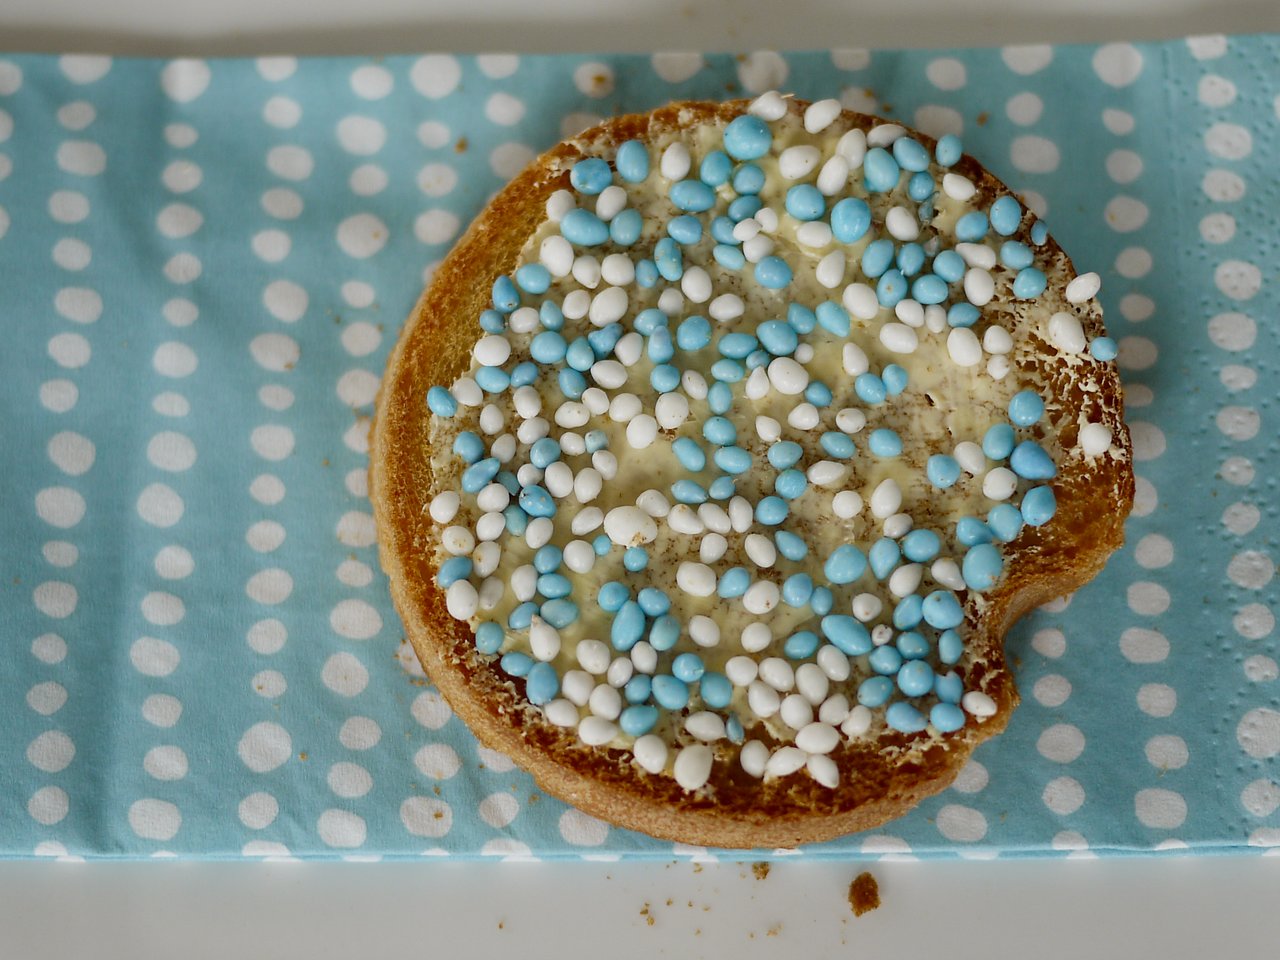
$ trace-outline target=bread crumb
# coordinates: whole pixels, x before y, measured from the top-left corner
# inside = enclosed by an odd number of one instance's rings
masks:
[[[855,916],[860,916],[881,906],[877,880],[868,872],[862,872],[850,884],[848,895],[849,904]]]
[[[650,904],[646,901],[640,911],[640,915],[645,918],[647,925],[652,926],[655,924],[655,917],[650,913]]]
[[[505,921],[500,920],[497,924],[497,929],[501,930],[505,928]]]
[[[988,111],[984,111],[979,113],[976,119],[977,126],[985,126],[990,119]]]
[[[459,154],[465,152],[468,148],[468,139],[465,137],[460,137],[454,146],[454,151]]]
[[[784,925],[780,922],[768,928],[765,934],[769,937],[775,937],[779,936]]]
[[[754,875],[757,880],[765,880],[769,875],[771,867],[770,863],[765,861],[753,863],[751,868]]]

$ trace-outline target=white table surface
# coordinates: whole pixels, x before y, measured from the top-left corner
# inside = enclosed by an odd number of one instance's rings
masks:
[[[585,957],[755,957],[802,950],[804,957],[944,954],[949,960],[1023,955],[1041,960],[1276,956],[1280,857],[1232,857],[1117,860],[871,864],[884,900],[880,910],[855,918],[847,903],[848,884],[865,864],[776,863],[765,880],[738,864],[448,864],[64,863],[0,862],[0,959],[7,960],[295,956],[316,960],[362,955]],[[422,49],[523,51],[935,46],[1162,38],[1202,32],[1280,31],[1280,4],[1273,0],[907,0],[505,0],[272,0],[116,0],[5,0],[0,6],[0,50],[89,50],[120,54],[392,53]]]

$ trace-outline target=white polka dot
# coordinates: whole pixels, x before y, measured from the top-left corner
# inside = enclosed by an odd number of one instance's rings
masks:
[[[87,218],[90,212],[90,203],[85,195],[76,191],[66,190],[59,190],[50,195],[48,209],[51,217],[55,220],[62,223],[78,223]]]
[[[389,234],[385,224],[373,214],[364,213],[354,215],[344,220],[337,229],[337,241],[342,250],[348,255],[354,258],[363,259],[372,256],[381,250],[387,241]]]
[[[1270,583],[1275,573],[1276,565],[1267,554],[1257,551],[1243,551],[1234,556],[1228,565],[1227,572],[1228,576],[1237,586],[1248,589],[1260,589]]]
[[[1186,42],[1189,50],[1194,57],[1199,60],[1209,60],[1221,57],[1227,51],[1227,40],[1225,36],[1220,34],[1187,37]]]
[[[1146,276],[1153,267],[1153,259],[1150,251],[1141,247],[1130,247],[1121,251],[1115,262],[1116,271],[1128,279],[1136,279]]]
[[[384,98],[390,94],[394,86],[394,79],[390,71],[380,65],[364,65],[355,69],[352,73],[349,81],[353,92],[359,97],[366,100],[376,100]]]
[[[1174,735],[1157,735],[1147,741],[1145,748],[1145,754],[1149,763],[1154,767],[1160,770],[1169,770],[1180,769],[1185,766],[1189,758],[1189,751],[1185,742],[1181,737]]]
[[[1112,108],[1108,108],[1103,111],[1102,117],[1103,123],[1107,130],[1114,135],[1121,136],[1131,134],[1135,127],[1135,120],[1132,114],[1125,111]]]
[[[210,83],[211,72],[207,63],[202,60],[190,59],[176,59],[168,63],[162,70],[160,76],[161,86],[166,96],[179,103],[191,102],[204,93]]]
[[[338,809],[328,809],[321,814],[317,821],[317,830],[321,839],[327,846],[346,849],[359,847],[366,841],[367,829],[364,819],[352,812]]]
[[[1066,651],[1066,639],[1062,631],[1055,628],[1045,628],[1036,632],[1032,639],[1032,646],[1035,651],[1043,656],[1053,659],[1061,657]]]
[[[352,356],[365,356],[377,349],[381,341],[381,332],[373,325],[363,321],[358,321],[344,327],[341,338],[344,349]]]
[[[448,803],[433,797],[410,797],[403,801],[400,808],[400,818],[406,830],[412,835],[437,838],[446,835],[451,828],[453,819],[452,810]]]
[[[1150,211],[1146,204],[1134,198],[1121,195],[1113,198],[1107,203],[1104,213],[1104,217],[1109,226],[1117,232],[1128,233],[1140,229],[1147,221]]]
[[[381,730],[377,723],[369,717],[356,716],[346,719],[339,730],[339,742],[349,750],[365,750],[370,749],[377,745],[381,738]]]
[[[289,129],[297,125],[301,118],[302,112],[301,106],[291,98],[283,96],[273,96],[267,100],[263,107],[262,116],[264,121],[271,126],[281,129]]]
[[[172,644],[164,640],[144,636],[135,641],[130,648],[130,660],[135,669],[144,676],[163,677],[172,674],[179,664],[181,659],[178,649]]]
[[[67,794],[61,787],[47,786],[37,790],[29,799],[27,809],[30,816],[39,823],[48,826],[58,823],[66,817],[69,811],[69,798]]]
[[[940,833],[948,839],[957,842],[975,842],[983,839],[987,832],[987,822],[982,813],[975,809],[955,804],[947,804],[938,811],[936,818],[936,824]]]
[[[276,521],[268,520],[255,522],[248,530],[245,538],[248,545],[257,552],[270,552],[275,550],[284,542],[286,535],[286,529]]]
[[[1158,504],[1158,495],[1154,486],[1144,477],[1135,477],[1135,494],[1133,512],[1135,516],[1142,517],[1150,515]]]
[[[67,700],[68,696],[66,689],[62,685],[52,681],[46,681],[35,685],[28,690],[26,697],[26,701],[30,709],[43,716],[49,716],[60,710]]]
[[[88,363],[91,357],[91,348],[89,342],[81,335],[77,333],[62,333],[54,336],[48,342],[47,349],[49,356],[59,365],[68,369],[78,369]]]
[[[385,145],[387,134],[385,126],[378,120],[369,116],[351,115],[343,118],[337,123],[336,134],[339,143],[345,151],[354,155],[367,156],[377,153]]]
[[[251,247],[258,258],[266,263],[277,263],[287,257],[291,250],[292,241],[288,233],[277,229],[268,229],[256,233],[251,240]]]
[[[278,333],[259,334],[250,344],[250,351],[256,362],[264,369],[275,372],[282,372],[293,369],[300,357],[300,349],[294,338]]]
[[[957,110],[946,106],[926,104],[915,110],[914,119],[916,127],[927,135],[938,138],[948,135],[962,135],[964,123],[962,116]]]
[[[167,279],[176,284],[183,284],[193,282],[202,274],[203,266],[201,260],[195,255],[188,253],[179,253],[168,260],[165,264],[163,270]]]
[[[100,295],[93,289],[78,287],[61,288],[56,294],[54,300],[55,309],[63,317],[76,323],[89,324],[96,322],[102,314],[103,302]],[[83,249],[88,250],[87,246]]]
[[[330,766],[326,779],[330,790],[337,795],[344,798],[357,798],[365,795],[373,788],[373,779],[366,769],[355,763],[341,761]]]
[[[349,280],[342,284],[341,291],[343,298],[348,305],[358,308],[365,308],[371,306],[376,298],[376,290],[372,285],[366,282],[357,280]],[[344,334],[353,327],[362,324],[353,324],[344,328]]]
[[[108,73],[112,65],[112,57],[100,55],[69,54],[60,57],[58,62],[60,70],[72,82],[78,84],[89,84],[97,81]]]
[[[194,561],[189,551],[182,547],[174,545],[169,545],[161,549],[156,555],[154,565],[157,574],[163,578],[172,580],[183,579],[191,575],[194,569]]]
[[[417,129],[418,140],[429,149],[437,149],[447,144],[451,136],[449,128],[445,125],[437,121],[424,121]]]
[[[163,528],[171,527],[181,519],[185,506],[181,498],[173,489],[162,483],[153,483],[144,489],[137,500],[136,509],[142,519],[150,525]]]
[[[283,482],[276,476],[269,474],[263,474],[256,477],[250,484],[249,491],[252,497],[259,502],[269,506],[277,504],[284,498],[286,491]]]
[[[1236,202],[1243,198],[1247,189],[1245,182],[1240,176],[1231,171],[1218,169],[1208,171],[1202,181],[1202,189],[1208,198],[1216,202]]]
[[[172,626],[182,621],[185,616],[185,605],[180,598],[170,593],[155,591],[147,594],[141,602],[141,611],[144,618],[151,624],[161,626]]]
[[[1131,584],[1127,590],[1127,602],[1130,609],[1135,613],[1147,616],[1155,616],[1164,613],[1169,607],[1171,600],[1168,590],[1156,583],[1143,581]]]
[[[1079,729],[1069,724],[1057,724],[1044,729],[1037,742],[1038,752],[1047,759],[1059,763],[1070,763],[1079,757],[1085,746],[1085,738]]]
[[[1210,126],[1204,136],[1205,149],[1213,156],[1231,160],[1239,160],[1249,156],[1252,151],[1252,135],[1248,129],[1238,124],[1219,122]]]
[[[1256,759],[1267,759],[1280,754],[1280,712],[1264,707],[1252,709],[1244,715],[1236,730],[1236,738],[1239,745],[1248,755]]]
[[[1216,74],[1208,74],[1201,77],[1197,87],[1197,95],[1200,102],[1204,105],[1217,108],[1224,107],[1230,104],[1236,99],[1237,91],[1235,84],[1230,80]]]
[[[502,126],[511,126],[518,123],[524,117],[526,110],[524,102],[518,98],[505,92],[500,91],[491,95],[485,102],[484,111],[486,118],[492,123]]]
[[[18,65],[9,60],[0,60],[0,95],[8,96],[17,92],[22,86],[23,73]]]
[[[51,255],[54,263],[63,269],[70,271],[79,271],[84,269],[90,264],[92,257],[92,249],[83,241],[75,238],[67,237],[61,239],[54,245]],[[99,314],[101,306],[99,300]]]
[[[41,549],[45,560],[53,566],[65,568],[75,565],[79,557],[79,549],[74,544],[64,541],[47,541]]]
[[[1260,779],[1252,782],[1244,788],[1241,794],[1241,803],[1247,811],[1254,816],[1267,817],[1280,807],[1280,785],[1265,779]]]
[[[1224,365],[1219,372],[1220,381],[1228,390],[1235,391],[1250,389],[1257,383],[1257,372],[1241,365]]]
[[[515,764],[505,755],[493,750],[477,745],[476,751],[483,767],[494,773],[505,773],[515,769]]]
[[[38,585],[33,592],[33,601],[37,609],[46,616],[57,619],[64,619],[74,613],[78,602],[78,592],[72,584],[60,581],[47,581]]]
[[[93,466],[96,455],[95,445],[88,438],[71,431],[62,431],[52,437],[47,444],[47,453],[51,461],[63,472],[72,476],[81,476]]]
[[[29,763],[41,770],[48,773],[60,772],[70,765],[76,754],[75,744],[63,731],[49,730],[35,737],[29,744],[26,751],[26,757]]]
[[[965,794],[971,794],[981,792],[989,783],[989,774],[985,766],[971,758],[961,769],[952,785],[952,789]]]
[[[171,146],[177,149],[184,149],[195,144],[198,139],[198,131],[190,125],[185,123],[172,123],[166,125],[163,132],[166,142]]]
[[[256,602],[265,605],[276,605],[285,601],[293,590],[293,579],[287,571],[277,568],[268,568],[252,575],[246,583],[245,593]]]
[[[370,371],[358,369],[348,371],[339,379],[336,390],[340,399],[350,407],[360,407],[371,405],[376,397],[380,381],[379,377]]]
[[[1150,788],[1139,791],[1135,797],[1135,813],[1139,821],[1145,826],[1158,829],[1174,829],[1182,825],[1187,816],[1187,806],[1184,798],[1178,793],[1166,789]]]
[[[345,487],[350,494],[357,497],[367,498],[368,494],[368,488],[367,471],[358,468],[348,471],[345,480]]]
[[[282,279],[274,281],[267,285],[263,293],[263,304],[271,315],[282,322],[293,323],[300,319],[306,312],[309,302],[309,297],[305,289],[292,281]]]
[[[190,405],[184,396],[175,392],[163,391],[153,398],[152,407],[155,412],[163,416],[172,417],[186,417],[190,411]]]
[[[519,57],[512,54],[483,54],[476,57],[476,65],[485,76],[494,79],[501,79],[513,75],[519,67]]]
[[[186,160],[176,160],[167,165],[161,175],[162,182],[167,189],[175,193],[185,193],[195,189],[201,184],[203,177],[202,169],[193,162]]]
[[[257,426],[250,435],[250,443],[255,452],[262,458],[273,462],[282,460],[292,455],[295,445],[295,438],[292,430],[286,426],[275,424]]]
[[[519,813],[520,805],[514,796],[508,793],[493,793],[481,800],[478,806],[478,812],[481,819],[488,825],[496,829],[500,829],[509,825]]]
[[[1244,676],[1252,684],[1268,684],[1280,676],[1280,665],[1269,657],[1265,657],[1261,654],[1256,654],[1244,660]]]
[[[737,64],[737,75],[740,84],[747,92],[757,94],[772,89],[782,89],[789,74],[789,64],[777,51],[763,50],[750,53],[740,58]]]
[[[258,392],[259,401],[268,408],[277,411],[282,411],[291,407],[295,399],[293,392],[289,388],[276,384],[266,384],[261,387]]]
[[[1251,439],[1258,434],[1261,424],[1260,414],[1252,408],[1233,406],[1223,407],[1216,415],[1215,420],[1220,432],[1233,440],[1242,441]]]
[[[1075,812],[1082,806],[1085,800],[1085,791],[1079,782],[1070,777],[1059,777],[1049,782],[1042,793],[1042,801],[1050,811],[1061,816],[1065,816]]]
[[[143,702],[141,709],[142,716],[148,723],[161,728],[171,728],[177,724],[183,712],[183,706],[180,700],[170,694],[151,694]]]
[[[452,716],[452,711],[447,703],[439,693],[433,690],[427,690],[418,695],[411,706],[411,712],[417,722],[424,727],[434,730],[444,726]]]
[[[1016,124],[1023,125],[1030,125],[1036,123],[1041,117],[1044,106],[1043,100],[1035,93],[1025,91],[1010,98],[1006,104],[1006,113],[1010,120]]]
[[[1129,424],[1134,453],[1134,460],[1144,462],[1159,458],[1167,448],[1167,442],[1163,432],[1155,425],[1145,421],[1134,421]]]
[[[426,744],[416,752],[414,759],[415,765],[423,774],[436,780],[447,780],[455,776],[461,768],[461,759],[453,748],[445,744]]]
[[[1069,699],[1072,689],[1071,682],[1061,675],[1051,674],[1040,678],[1033,687],[1033,696],[1043,707],[1054,708],[1060,706]]]
[[[1202,218],[1199,224],[1199,228],[1202,239],[1207,243],[1218,244],[1229,242],[1234,236],[1236,232],[1236,220],[1231,214],[1218,212],[1209,214]]]
[[[433,54],[417,58],[410,70],[410,80],[417,92],[430,99],[441,99],[453,91],[458,85],[461,79],[461,67],[457,59],[447,54]]]
[[[162,309],[162,312],[167,322],[176,327],[187,327],[194,323],[199,317],[199,309],[193,301],[179,296],[166,301]]]
[[[353,587],[360,587],[367,586],[373,579],[373,571],[367,564],[354,560],[348,559],[340,563],[336,571],[336,578],[345,585]]]
[[[1142,71],[1143,59],[1141,52],[1130,43],[1113,43],[1102,46],[1095,52],[1092,63],[1094,71],[1103,82],[1114,87],[1123,87],[1132,84]]]
[[[442,163],[433,163],[425,166],[420,170],[417,179],[419,189],[425,194],[432,197],[438,197],[446,195],[453,191],[457,183],[458,178],[456,172],[452,166]]]
[[[302,147],[294,145],[282,145],[273,148],[268,152],[266,161],[268,169],[276,175],[284,179],[295,181],[306,180],[311,174],[314,167],[314,161],[309,151]]]
[[[1258,507],[1249,503],[1240,502],[1228,506],[1224,511],[1222,517],[1222,523],[1231,533],[1237,536],[1242,536],[1254,530],[1261,520],[1261,513]]]
[[[167,204],[157,215],[156,222],[157,230],[163,235],[170,238],[183,238],[189,236],[197,231],[203,223],[203,215],[196,209],[188,205],[180,203]]]
[[[149,462],[157,468],[171,472],[181,472],[190,468],[196,461],[197,453],[193,442],[183,434],[171,431],[164,431],[153,436],[148,444],[147,455]]]
[[[1151,318],[1155,311],[1155,302],[1145,294],[1129,293],[1121,298],[1119,306],[1121,314],[1127,320],[1134,323],[1141,323]]]
[[[450,211],[439,209],[432,209],[424,212],[416,218],[414,228],[416,237],[422,242],[428,244],[444,244],[453,239],[459,229],[460,223],[458,217]]]
[[[1110,152],[1107,158],[1106,166],[1109,177],[1116,183],[1126,184],[1134,181],[1143,173],[1144,163],[1140,155],[1131,150],[1121,149]]]
[[[1057,145],[1052,141],[1043,137],[1031,135],[1023,135],[1014,139],[1011,146],[1011,161],[1016,169],[1024,172],[1041,174],[1055,171],[1060,163],[1060,155]]]
[[[967,81],[967,74],[964,64],[960,61],[953,58],[939,58],[931,61],[926,68],[926,76],[932,85],[940,90],[949,91],[956,90],[964,87]]]
[[[282,622],[274,617],[255,622],[249,629],[246,635],[246,640],[252,650],[263,655],[272,655],[282,649],[287,640],[287,630]]]
[[[558,826],[562,839],[575,846],[601,846],[607,838],[609,830],[608,824],[575,809],[569,809],[561,815]]]
[[[504,179],[511,179],[525,169],[536,157],[535,151],[525,144],[517,142],[508,142],[499,145],[493,149],[489,157],[490,168],[498,176]]]
[[[1148,569],[1155,569],[1167,566],[1174,560],[1174,548],[1172,542],[1166,537],[1160,534],[1147,534],[1138,543],[1135,549],[1135,558],[1139,565]]]
[[[376,542],[376,530],[373,518],[370,514],[359,511],[349,511],[340,518],[336,528],[336,535],[340,542],[347,546],[356,547],[367,547]]]
[[[1256,473],[1251,462],[1245,458],[1239,457],[1231,457],[1224,461],[1220,470],[1220,474],[1227,482],[1240,486],[1251,484]]]
[[[78,389],[72,381],[64,379],[54,379],[41,384],[39,396],[42,406],[55,413],[64,413],[73,408],[78,400]]]
[[[153,356],[153,366],[159,374],[173,378],[183,378],[194,373],[198,365],[198,359],[194,351],[187,345],[176,341],[171,341],[162,344],[157,348]]]
[[[363,197],[376,195],[386,189],[389,182],[388,174],[383,168],[375,164],[367,163],[360,166],[353,170],[349,178],[349,186],[353,193]]]
[[[1218,265],[1214,273],[1215,284],[1221,292],[1235,300],[1248,300],[1255,296],[1261,288],[1262,278],[1260,269],[1252,263],[1236,260],[1227,260]]]
[[[331,656],[324,665],[321,672],[321,678],[326,687],[341,696],[350,697],[356,696],[366,688],[369,681],[369,673],[362,663],[352,654],[347,652],[341,652]]]
[[[175,781],[185,778],[189,768],[188,759],[184,751],[178,747],[165,745],[151,748],[144,756],[143,767],[146,773],[155,779],[163,781]]]
[[[337,603],[330,614],[330,625],[336,633],[348,639],[365,640],[376,636],[382,627],[382,619],[377,610],[365,601],[357,599],[347,599]]]
[[[57,165],[67,173],[84,176],[95,176],[101,174],[106,167],[107,157],[102,147],[94,142],[78,140],[68,140],[59,145],[56,156]]]
[[[250,770],[260,773],[268,772],[277,768],[289,760],[292,752],[292,740],[288,732],[278,724],[264,721],[254,725],[247,730],[238,743],[237,750],[240,759]]]
[[[288,188],[279,187],[267,190],[262,194],[261,204],[265,212],[278,219],[292,220],[301,215],[304,205],[301,197],[294,191]]]
[[[1028,75],[1040,71],[1052,61],[1053,55],[1053,48],[1045,43],[1034,45],[1013,45],[1002,48],[1001,57],[1008,68],[1019,75]]]
[[[263,78],[272,82],[278,82],[292,76],[297,68],[297,59],[291,56],[270,56],[258,58],[255,62],[256,69]]]
[[[1176,690],[1165,684],[1152,683],[1143,685],[1138,691],[1136,698],[1139,708],[1145,713],[1150,716],[1161,718],[1171,715],[1176,708],[1177,700]]]
[[[238,816],[242,824],[248,828],[258,830],[263,829],[274,822],[279,812],[279,804],[275,797],[265,792],[255,792],[245,797],[238,806]]]
[[[46,633],[36,638],[32,643],[31,649],[32,655],[44,663],[52,665],[59,663],[67,656],[67,646],[62,637],[52,633]]]

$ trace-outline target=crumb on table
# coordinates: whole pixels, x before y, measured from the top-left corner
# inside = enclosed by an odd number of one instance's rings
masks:
[[[770,863],[766,861],[761,861],[752,863],[751,870],[757,880],[763,880],[768,877],[770,870]]]
[[[860,916],[881,906],[877,880],[868,872],[861,872],[850,884],[848,895],[849,904],[855,916]]]

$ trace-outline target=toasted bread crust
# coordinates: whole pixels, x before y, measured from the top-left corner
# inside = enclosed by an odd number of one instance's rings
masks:
[[[1123,423],[1120,382],[1112,364],[1101,375],[1092,415],[1113,430],[1113,454],[1074,464],[1054,482],[1059,512],[1044,528],[1026,528],[1006,549],[1008,576],[983,598],[980,613],[972,601],[966,606],[967,688],[984,690],[998,705],[995,716],[950,735],[884,733],[877,738],[841,744],[832,755],[842,773],[840,787],[831,791],[803,774],[760,782],[745,775],[733,760],[718,755],[706,787],[689,794],[670,777],[645,774],[625,751],[583,746],[574,732],[552,727],[523,697],[522,683],[505,676],[492,659],[476,653],[470,627],[450,617],[435,581],[438,531],[427,509],[439,486],[431,464],[429,412],[422,399],[427,385],[452,382],[468,368],[479,313],[486,308],[493,280],[511,271],[521,248],[545,217],[545,199],[566,184],[572,163],[586,154],[610,153],[616,144],[699,123],[725,123],[745,110],[746,102],[676,103],[647,114],[618,117],[548,151],[497,195],[445,259],[410,316],[387,364],[371,435],[370,488],[383,565],[407,635],[427,673],[457,714],[483,744],[505,754],[533,775],[541,789],[603,820],[657,837],[692,844],[726,847],[791,847],[877,826],[900,815],[951,783],[977,744],[1004,729],[1019,698],[1003,652],[1003,638],[1013,622],[1033,607],[1078,588],[1098,573],[1123,540],[1123,523],[1134,494],[1129,434]],[[967,155],[955,168],[979,186],[979,201],[1010,192]],[[1075,275],[1067,255],[1051,240],[1038,250],[1041,258],[1068,277]],[[1090,337],[1102,334],[1101,311],[1094,302],[1078,313]],[[836,123],[868,129],[884,120],[847,111]],[[1060,371],[1047,378],[1061,396],[1071,397],[1073,388]]]

